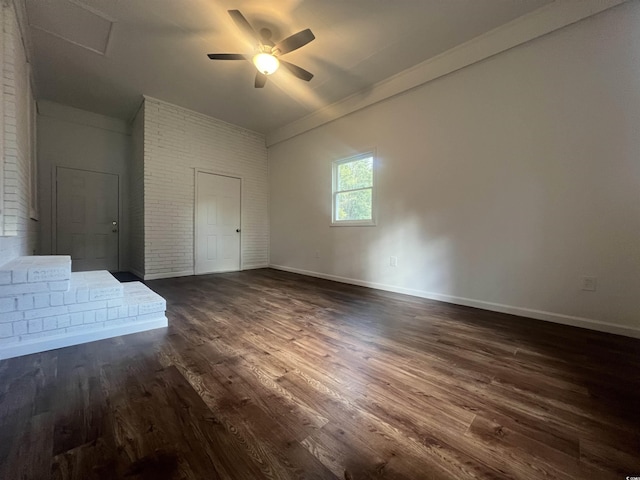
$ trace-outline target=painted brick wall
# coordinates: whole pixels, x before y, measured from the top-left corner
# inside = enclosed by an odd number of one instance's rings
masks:
[[[1,7],[3,32],[1,49],[3,77],[3,114],[2,119],[4,150],[4,195],[3,199],[4,223],[4,236],[0,238],[0,264],[17,256],[32,254],[37,242],[37,223],[29,219],[29,209],[30,189],[29,185],[30,169],[28,118],[29,106],[33,99],[28,85],[30,81],[26,57],[13,5]]]
[[[268,220],[267,153],[264,136],[198,113],[151,98],[146,97],[144,113],[144,211],[145,279],[193,274],[194,254],[194,207],[195,169],[242,176],[242,268],[254,268],[268,265]]]
[[[139,282],[130,282],[122,284],[106,271],[71,272],[71,260],[69,256],[57,255],[53,256],[22,256],[0,266],[0,359],[26,354],[167,326],[166,303],[164,299]]]
[[[129,213],[130,217],[130,267],[131,271],[142,278],[145,274],[144,255],[144,103],[137,114],[133,122],[132,129],[132,157],[130,172],[130,209]]]

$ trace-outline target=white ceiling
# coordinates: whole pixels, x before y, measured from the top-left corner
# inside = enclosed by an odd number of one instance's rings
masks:
[[[66,0],[25,0],[38,97],[128,121],[135,112],[144,94],[200,112],[255,131],[267,133],[359,91],[364,95],[372,85],[553,1],[549,0],[259,0]],[[272,76],[264,89],[253,88],[255,69],[248,61],[210,61],[206,53],[251,53],[252,47],[227,14],[227,9],[240,9],[256,30],[269,26],[276,41],[305,28],[314,31],[317,40],[283,57],[316,75],[308,84],[281,70]],[[105,32],[111,22],[111,29],[105,44]]]

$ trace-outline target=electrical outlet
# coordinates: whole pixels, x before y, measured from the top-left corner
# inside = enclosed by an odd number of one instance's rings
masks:
[[[393,267],[397,267],[398,265],[398,260],[397,256],[391,256],[390,259],[390,266]]]
[[[587,291],[596,291],[597,289],[597,277],[585,276],[582,279],[582,290]]]
[[[315,258],[318,259],[320,258],[320,253],[319,251],[315,251]]]

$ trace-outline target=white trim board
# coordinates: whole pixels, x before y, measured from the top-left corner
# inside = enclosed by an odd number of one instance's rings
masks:
[[[248,265],[244,265],[241,267],[241,271],[248,270],[261,269],[271,267],[267,264],[246,264]]]
[[[167,327],[169,322],[164,315],[163,317],[149,321],[133,323],[72,334],[53,335],[49,337],[43,337],[36,340],[8,344],[0,347],[0,360],[25,355],[91,342],[129,334]]]
[[[265,144],[269,147],[342,117],[483,60],[623,3],[629,0],[558,0],[488,32],[401,72],[376,84],[363,96],[361,91],[313,112],[306,116],[268,133]]]
[[[187,271],[169,272],[164,272],[158,273],[146,274],[142,277],[144,281],[148,280],[152,280],[170,278],[187,276],[191,276],[195,275],[194,270],[185,270]]]
[[[640,338],[640,329],[622,326],[598,320],[533,309],[495,303],[419,290],[411,289],[390,285],[343,277],[279,265],[271,264],[269,268],[337,282],[365,287],[449,303],[539,320],[566,325],[635,338]]]
[[[180,277],[188,276],[192,276],[196,275],[193,270],[188,271],[174,272],[166,272],[151,274],[149,274],[142,276],[131,270],[131,273],[133,273],[144,279],[145,281],[150,280],[162,279]],[[231,273],[246,270],[258,269],[265,268],[270,268],[271,266],[267,264],[251,264],[247,265],[243,265],[240,270],[236,270],[221,272],[214,272],[200,275],[214,275],[220,273]]]
[[[130,272],[135,274],[144,280],[151,280],[171,278],[178,277],[190,276],[194,276],[195,274],[193,270],[176,272],[166,272],[150,274],[147,274],[143,276],[132,270]],[[246,270],[258,269],[265,268],[270,268],[270,265],[266,264],[250,264],[248,265],[243,265],[240,270],[236,270],[229,272],[215,272],[203,275],[212,275],[218,273],[228,273],[241,271]]]

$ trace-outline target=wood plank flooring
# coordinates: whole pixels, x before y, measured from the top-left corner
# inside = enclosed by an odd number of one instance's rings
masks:
[[[387,478],[392,479],[622,479],[629,475],[640,475],[640,341],[521,318],[267,270],[152,281],[147,285],[168,299],[169,328],[7,360],[0,362],[0,479],[349,479]]]

